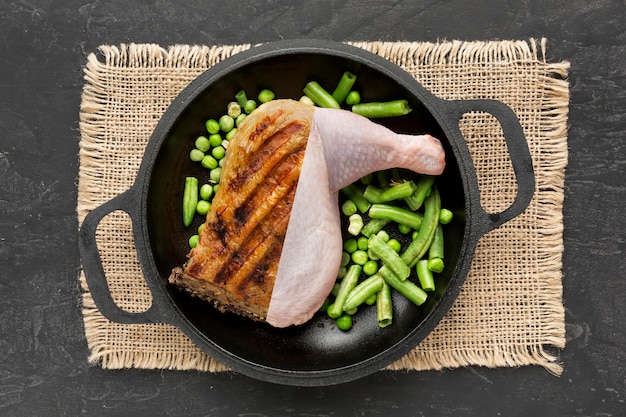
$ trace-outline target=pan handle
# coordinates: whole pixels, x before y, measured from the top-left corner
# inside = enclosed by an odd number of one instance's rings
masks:
[[[521,125],[514,111],[508,106],[500,101],[485,99],[477,100],[452,100],[446,101],[447,107],[452,114],[453,120],[458,121],[466,113],[473,111],[481,111],[489,113],[497,119],[501,126],[515,175],[518,188],[516,197],[509,207],[498,213],[492,213],[486,212],[480,203],[480,197],[472,198],[474,209],[480,223],[483,234],[498,227],[522,213],[529,206],[535,191],[535,178],[533,164],[527,141]],[[475,169],[467,173],[472,182],[472,189],[479,190]],[[470,162],[471,158],[465,141],[461,141]],[[460,131],[457,123],[456,129]]]
[[[138,207],[135,189],[132,187],[126,191],[94,209],[86,216],[81,226],[79,234],[79,247],[83,269],[90,292],[99,311],[108,319],[114,322],[125,324],[168,323],[166,312],[161,302],[156,301],[154,288],[150,288],[153,295],[152,305],[146,310],[142,312],[130,312],[119,307],[112,298],[107,282],[96,240],[96,229],[101,220],[110,213],[117,210],[122,210],[130,215],[134,228]]]

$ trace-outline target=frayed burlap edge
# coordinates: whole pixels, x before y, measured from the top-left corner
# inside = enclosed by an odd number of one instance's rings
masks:
[[[553,228],[544,232],[552,243],[550,253],[543,254],[541,262],[546,262],[545,272],[549,289],[542,308],[546,318],[543,322],[546,337],[542,344],[534,346],[516,346],[509,351],[490,351],[458,350],[447,353],[415,350],[386,369],[393,370],[420,370],[452,368],[470,365],[476,365],[489,367],[539,365],[558,376],[563,371],[557,355],[549,352],[546,347],[564,348],[565,344],[561,273],[562,239],[562,217],[564,170],[567,163],[567,126],[569,91],[566,79],[569,67],[569,63],[548,64],[545,59],[545,39],[538,41],[531,39],[530,42],[520,41],[463,42],[459,41],[432,43],[394,42],[353,42],[352,44],[380,55],[401,66],[408,61],[417,60],[426,64],[459,64],[488,60],[492,63],[516,61],[543,62],[544,94],[542,113],[541,134],[546,142],[554,145],[543,148],[559,156],[560,164],[555,164],[550,175],[550,190],[543,189],[540,215],[556,216]],[[236,53],[252,47],[248,45],[210,47],[202,46],[176,45],[166,49],[156,45],[131,45],[99,47],[104,63],[94,54],[89,55],[85,72],[85,85],[82,98],[80,119],[81,137],[78,215],[80,224],[88,212],[102,203],[97,190],[81,187],[88,177],[103,175],[96,169],[91,169],[87,161],[98,159],[98,140],[106,123],[106,116],[101,111],[106,99],[98,94],[98,67],[108,65],[138,68],[167,67],[175,68],[184,67],[204,69]],[[122,353],[97,344],[94,336],[102,323],[109,323],[96,309],[81,271],[80,281],[83,291],[83,311],[87,341],[91,354],[88,361],[93,364],[100,363],[103,368],[114,369],[134,367],[140,368],[221,371],[228,370],[225,366],[201,353],[184,355],[170,353],[145,355],[128,352]],[[542,187],[542,178],[537,178],[537,188]]]

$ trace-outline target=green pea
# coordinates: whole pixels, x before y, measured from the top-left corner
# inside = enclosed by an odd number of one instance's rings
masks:
[[[338,316],[336,313],[333,313],[334,308],[333,310],[334,303],[333,303],[329,305],[327,309],[327,314],[330,318],[334,319],[338,319],[340,317],[341,313],[340,312]]]
[[[352,261],[356,264],[359,265],[363,266],[369,259],[366,251],[362,250],[358,250],[354,251],[351,256]]]
[[[369,243],[369,239],[366,237],[363,236],[359,237],[357,241],[357,245],[358,249],[366,251],[368,248]]]
[[[213,187],[209,184],[203,184],[200,188],[200,198],[207,201],[212,197],[213,193]]]
[[[226,151],[224,147],[220,145],[212,149],[211,153],[214,158],[218,160],[223,159]]]
[[[220,129],[224,132],[228,132],[233,128],[235,123],[233,118],[227,114],[220,117],[219,121]]]
[[[412,228],[409,226],[401,224],[398,224],[397,226],[400,233],[405,234],[405,235],[411,233]]]
[[[209,172],[210,181],[215,183],[219,183],[221,175],[222,169],[221,167],[216,167],[218,168],[211,169],[210,174]]]
[[[237,132],[238,129],[236,127],[232,129],[226,134],[226,140],[232,140],[232,139]]]
[[[246,102],[244,105],[244,112],[247,114],[249,114],[257,108],[257,104],[255,100],[250,99],[246,101]]]
[[[196,212],[200,215],[205,215],[209,212],[211,205],[208,201],[204,200],[199,200],[196,207]]]
[[[204,156],[204,152],[196,148],[195,148],[191,150],[189,155],[191,160],[195,162],[198,162],[202,160]]]
[[[235,125],[238,127],[244,119],[245,119],[247,115],[245,113],[241,113],[235,120]]]
[[[378,262],[377,262],[373,260],[368,260],[363,266],[363,271],[366,275],[371,276],[377,273],[378,271],[378,266],[379,268]]]
[[[220,134],[218,133],[217,133],[209,136],[209,141],[211,146],[214,147],[220,146],[222,143],[222,138]]]
[[[399,252],[401,248],[401,245],[399,241],[395,239],[390,239],[387,243],[387,245],[393,249],[394,251]]]
[[[258,95],[258,99],[261,103],[265,103],[270,101],[274,99],[275,95],[271,90],[267,89],[263,89]]]
[[[201,151],[204,152],[208,151],[210,147],[210,143],[208,138],[205,136],[200,136],[196,139],[195,144],[196,148]]]
[[[342,251],[342,258],[340,266],[343,267],[347,266],[350,260],[350,255],[349,253],[344,251],[343,253]]]
[[[355,239],[347,239],[344,243],[344,250],[349,253],[351,254],[357,250],[357,243]]]
[[[218,162],[213,156],[209,155],[205,155],[201,160],[201,164],[204,168],[209,169],[213,169],[218,167]]]
[[[359,104],[361,100],[360,94],[356,91],[350,91],[346,97],[345,102],[349,105]]]
[[[210,134],[215,134],[219,132],[220,128],[219,122],[217,120],[213,119],[208,119],[205,124],[207,132]]]
[[[195,234],[197,235],[193,235],[189,238],[188,243],[190,248],[195,248],[199,242],[199,235]]]
[[[351,316],[346,314],[341,316],[336,319],[336,323],[338,328],[343,331],[347,331],[351,329],[353,322],[352,323],[352,318]]]
[[[355,203],[354,202],[350,200],[346,200],[342,205],[342,213],[347,216],[351,216],[357,212],[357,208]]]

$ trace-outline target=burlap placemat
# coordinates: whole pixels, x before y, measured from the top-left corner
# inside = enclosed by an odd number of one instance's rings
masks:
[[[388,42],[362,42],[355,45],[378,54],[401,66],[433,93],[445,99],[492,98],[506,103],[516,112],[526,133],[536,170],[536,193],[529,207],[522,215],[481,238],[467,281],[454,306],[434,331],[416,349],[388,368],[418,370],[450,368],[469,365],[493,367],[540,365],[557,375],[562,372],[557,349],[565,346],[564,311],[562,300],[562,215],[564,172],[567,163],[568,63],[547,63],[545,41],[521,41],[410,43]],[[133,183],[147,141],[160,116],[178,93],[206,68],[250,46],[195,46],[179,45],[168,48],[144,44],[99,47],[99,54],[90,54],[85,70],[85,82],[80,112],[80,167],[77,211],[80,223],[89,211],[127,189]],[[177,329],[169,325],[123,325],[109,322],[97,311],[81,272],[85,334],[90,351],[89,362],[108,368],[191,369],[222,372],[225,367],[200,351]],[[483,204],[490,211],[501,211],[514,199],[516,185],[500,127],[492,115],[476,112],[463,116],[461,126],[476,165]],[[114,212],[106,217],[98,228],[97,239],[113,297],[120,306],[131,311],[142,311],[151,304],[151,296],[142,276],[135,252],[130,221],[126,213]]]

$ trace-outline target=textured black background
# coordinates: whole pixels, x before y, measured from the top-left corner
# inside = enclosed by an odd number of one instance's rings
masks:
[[[623,259],[625,231],[623,204],[626,200],[626,5],[624,1],[587,0],[379,1],[169,1],[7,0],[0,2],[0,416],[64,415],[353,416],[377,415],[462,416],[626,416],[626,270]],[[154,42],[165,46],[178,43],[231,44],[302,38],[408,41],[519,39],[548,37],[548,60],[572,62],[569,148],[564,215],[564,288],[568,344],[560,354],[565,370],[560,379],[537,367],[493,370],[477,367],[437,372],[380,372],[353,383],[332,387],[307,389],[270,385],[240,375],[137,370],[107,371],[88,366],[79,302],[76,204],[78,163],[78,115],[85,57],[101,44]]]

